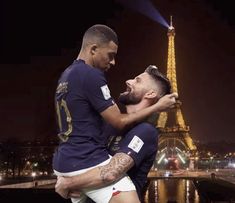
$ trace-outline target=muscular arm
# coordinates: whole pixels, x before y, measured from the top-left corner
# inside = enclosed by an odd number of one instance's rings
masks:
[[[177,93],[174,93],[166,95],[160,99],[157,103],[142,110],[134,113],[126,114],[121,114],[120,110],[119,109],[116,105],[111,106],[102,112],[101,111],[101,115],[105,120],[105,121],[109,123],[115,128],[119,129],[123,129],[130,126],[132,124],[138,123],[139,122],[143,120],[154,112],[161,113],[159,112],[165,111],[170,108],[174,105],[176,101],[175,98],[177,98]]]
[[[99,187],[107,185],[123,177],[128,170],[134,165],[134,160],[128,155],[124,153],[116,153],[112,158],[110,162],[106,165],[94,168],[80,175],[74,176],[73,177],[59,178],[59,181],[57,181],[56,188],[56,192],[60,194],[60,195],[64,197],[66,196],[61,194],[66,194],[69,192],[67,191],[76,190],[87,188]],[[63,192],[66,191],[68,192]]]
[[[114,155],[115,156],[111,159],[110,163],[104,166],[98,167],[100,171],[100,178],[98,178],[96,183],[92,183],[94,184],[98,183],[102,185],[111,183],[123,177],[128,170],[134,165],[134,160],[128,155],[124,153],[118,153]]]

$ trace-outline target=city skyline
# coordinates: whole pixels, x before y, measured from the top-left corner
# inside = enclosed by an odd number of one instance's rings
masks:
[[[2,3],[2,17],[1,26],[3,30],[1,34],[1,78],[2,94],[1,100],[2,106],[1,133],[0,139],[39,139],[46,140],[56,135],[54,113],[53,98],[57,80],[60,74],[77,56],[80,46],[82,34],[91,24],[103,23],[112,27],[118,34],[120,43],[117,58],[117,64],[106,74],[113,97],[117,98],[119,93],[125,89],[124,81],[140,73],[150,64],[158,66],[161,72],[166,73],[167,47],[167,28],[138,12],[125,7],[117,1],[109,1],[105,0],[97,2],[87,1],[80,9],[87,10],[87,16],[79,13],[79,9],[73,8],[74,4],[58,5],[57,9],[51,4],[42,2],[37,5],[29,4],[27,9],[22,5],[14,4],[13,9],[8,2]],[[168,23],[172,14],[173,22],[176,32],[175,42],[177,79],[180,99],[182,103],[182,110],[186,124],[192,127],[190,131],[194,140],[205,141],[213,141],[226,140],[235,141],[235,127],[233,117],[235,113],[233,106],[235,99],[235,83],[233,77],[234,73],[235,33],[234,34],[235,21],[228,4],[202,0],[191,2],[182,0],[178,2],[172,0],[164,1],[152,1],[154,6]],[[30,17],[33,23],[29,21]]]

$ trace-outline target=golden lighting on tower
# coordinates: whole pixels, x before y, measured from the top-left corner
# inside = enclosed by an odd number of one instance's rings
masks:
[[[157,123],[157,127],[161,128],[163,133],[165,133],[160,140],[167,139],[168,138],[163,138],[164,136],[167,137],[167,133],[176,134],[177,134],[178,131],[178,136],[174,137],[177,139],[181,139],[179,135],[182,135],[182,139],[183,141],[186,145],[188,149],[192,150],[196,150],[196,146],[194,144],[192,139],[189,134],[189,126],[186,125],[183,116],[181,109],[181,102],[177,100],[176,107],[171,113],[170,111],[170,113],[174,115],[175,119],[175,122],[173,126],[166,126],[169,115],[168,116],[169,112],[168,112],[164,112],[160,113]],[[171,15],[170,21],[170,25],[168,28],[167,37],[168,35],[168,48],[167,69],[167,76],[171,83],[172,87],[172,92],[174,92],[178,93],[177,81],[176,76],[176,69],[175,48],[175,35],[176,35],[174,26],[173,25],[172,17]]]

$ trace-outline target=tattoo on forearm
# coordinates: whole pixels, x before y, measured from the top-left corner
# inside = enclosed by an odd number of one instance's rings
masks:
[[[128,155],[124,153],[118,153],[114,155],[111,160],[110,163],[104,166],[99,167],[100,171],[100,176],[102,180],[104,183],[108,183],[118,179],[122,177],[134,164],[134,162],[132,158]]]

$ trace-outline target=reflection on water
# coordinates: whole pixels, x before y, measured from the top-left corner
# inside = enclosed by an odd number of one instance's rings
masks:
[[[183,179],[162,179],[160,180],[153,180],[151,181],[145,196],[145,203],[200,203],[199,198],[199,196],[195,187],[192,181]]]

